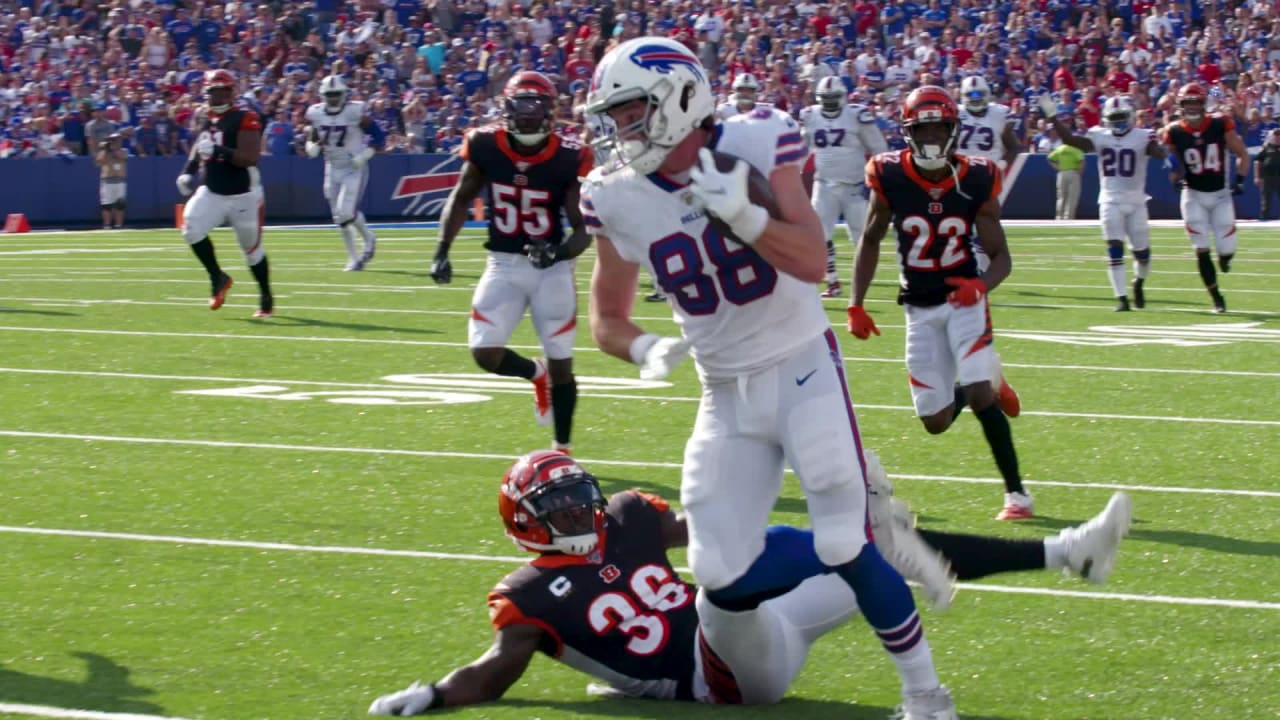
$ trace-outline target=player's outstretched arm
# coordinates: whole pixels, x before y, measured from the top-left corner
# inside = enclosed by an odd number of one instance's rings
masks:
[[[620,256],[609,237],[597,233],[597,256],[592,275],[589,299],[589,314],[592,337],[597,346],[605,353],[627,361],[633,361],[631,351],[633,343],[644,334],[643,330],[631,320],[638,283],[639,267]]]
[[[1249,155],[1248,150],[1239,134],[1234,130],[1228,130],[1225,135],[1225,142],[1227,149],[1235,155],[1237,163],[1237,176],[1241,182],[1248,172],[1249,166]]]
[[[1012,261],[1008,250],[1006,236],[1000,220],[1001,211],[998,195],[994,194],[983,204],[975,218],[975,229],[990,260],[990,264],[982,279],[988,293],[993,290],[1008,277],[1012,268]]]
[[[415,683],[406,689],[377,698],[369,708],[369,715],[404,716],[421,714],[437,708],[471,705],[498,700],[522,676],[541,643],[542,631],[531,624],[513,624],[498,630],[491,646],[481,657],[469,664],[455,670],[437,683],[426,685]]]
[[[1058,108],[1056,102],[1052,100],[1049,94],[1044,94],[1038,99],[1039,109],[1041,113],[1052,125],[1064,144],[1077,148],[1086,153],[1094,151],[1094,145],[1087,137],[1074,134],[1069,126],[1062,122],[1058,116]]]

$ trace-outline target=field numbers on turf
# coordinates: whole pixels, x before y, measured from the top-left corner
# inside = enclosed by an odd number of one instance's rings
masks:
[[[443,405],[485,402],[494,399],[489,393],[529,392],[532,388],[527,380],[480,373],[430,373],[426,374],[398,374],[385,376],[382,380],[395,386],[332,390],[293,390],[286,385],[258,384],[222,388],[179,390],[178,394],[261,400],[296,401],[322,400],[330,403],[368,406],[389,405]],[[670,387],[670,383],[626,378],[589,377],[578,376],[577,381],[579,389],[585,391],[616,391],[656,389]]]
[[[1230,344],[1242,342],[1280,343],[1280,329],[1263,328],[1260,322],[1199,324],[1186,326],[1092,326],[1086,331],[1031,331],[1001,330],[998,335],[1002,338],[1011,338],[1083,346],[1102,347],[1147,344],[1164,345],[1178,347],[1198,347]]]

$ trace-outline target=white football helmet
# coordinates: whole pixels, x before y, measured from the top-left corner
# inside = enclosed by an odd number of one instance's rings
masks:
[[[846,88],[841,79],[833,75],[822,78],[818,83],[815,92],[815,97],[821,105],[823,115],[834,117],[840,113],[846,103]]]
[[[1114,135],[1120,136],[1125,134],[1132,129],[1134,117],[1136,113],[1134,105],[1129,97],[1121,95],[1116,95],[1106,100],[1103,107],[1102,116],[1103,125],[1111,130]]]
[[[332,113],[339,112],[346,103],[349,89],[342,77],[338,75],[328,75],[320,82],[319,91],[324,100],[326,111]]]
[[[961,94],[964,106],[970,113],[982,113],[986,111],[990,103],[991,97],[990,87],[984,78],[980,76],[974,75],[963,78],[961,85]]]
[[[587,102],[586,112],[604,113],[613,108],[638,99],[647,99],[648,107],[643,119],[627,127],[616,127],[614,148],[621,165],[629,165],[643,175],[657,170],[672,149],[713,115],[716,103],[705,70],[695,55],[680,42],[665,38],[643,37],[627,41],[606,54],[596,69]]]
[[[755,105],[760,85],[756,78],[750,73],[742,73],[735,78],[732,85],[736,103],[741,110],[748,110]]]

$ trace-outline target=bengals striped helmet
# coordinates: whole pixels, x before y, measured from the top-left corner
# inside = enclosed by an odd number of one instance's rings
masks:
[[[959,129],[959,116],[956,103],[945,89],[931,85],[918,88],[910,93],[903,104],[902,119],[905,138],[910,148],[913,160],[921,169],[936,170],[946,166],[955,147]],[[930,126],[941,126],[941,131]]]
[[[512,76],[504,88],[503,115],[509,133],[521,144],[533,146],[543,142],[551,133],[557,92],[555,86],[544,74],[534,71],[523,71]]]

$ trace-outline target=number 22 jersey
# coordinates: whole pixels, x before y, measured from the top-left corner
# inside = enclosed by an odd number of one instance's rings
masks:
[[[643,176],[628,166],[607,174],[594,170],[582,187],[582,210],[588,231],[607,236],[622,259],[643,265],[666,293],[684,337],[691,343],[693,356],[703,381],[728,380],[773,365],[830,328],[815,285],[778,271],[752,249],[722,236],[709,222],[686,184],[657,173]],[[717,123],[710,145],[714,150],[741,158],[767,177],[779,166],[800,166],[809,154],[795,120],[775,109],[758,107],[751,112]]]

